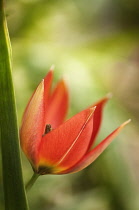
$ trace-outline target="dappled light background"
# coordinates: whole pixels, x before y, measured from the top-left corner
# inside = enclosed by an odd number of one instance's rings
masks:
[[[139,5],[138,1],[132,0],[71,0],[67,1],[61,0],[54,1],[40,0],[20,0],[18,1],[10,0],[6,2],[6,11],[13,52],[13,73],[19,122],[20,125],[22,114],[29,98],[39,82],[47,73],[53,63],[55,67],[54,85],[62,77],[64,77],[69,89],[70,95],[70,105],[68,118],[97,101],[108,93],[112,91],[113,97],[105,107],[103,121],[99,136],[97,138],[97,143],[103,139],[113,130],[124,121],[131,118],[132,122],[126,127],[100,157],[92,164],[82,171],[75,174],[54,176],[56,175],[51,175],[41,176],[28,194],[30,209],[37,210],[120,210],[135,210],[139,209],[139,133],[139,29]],[[32,170],[30,165],[22,152],[23,171],[25,182],[32,176]],[[0,197],[1,204],[0,209],[3,209],[2,179],[0,175],[0,186],[1,190]]]

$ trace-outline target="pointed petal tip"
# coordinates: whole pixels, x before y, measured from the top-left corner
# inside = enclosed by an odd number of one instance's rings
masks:
[[[51,81],[52,83],[53,74],[54,70],[54,66],[53,64],[44,78],[43,77],[44,82],[48,81],[46,82]]]
[[[112,93],[111,92],[107,94],[101,99],[94,104],[93,107],[96,105],[96,106],[101,108],[105,105],[108,100],[112,98]]]
[[[112,98],[113,95],[110,91],[106,96],[106,97],[108,100]]]
[[[53,78],[53,71],[54,70],[50,69],[46,76],[45,75],[44,80],[45,86],[47,86],[48,90],[50,88]]]
[[[62,89],[66,91],[67,95],[68,93],[68,89],[67,84],[64,78],[61,78],[58,84],[58,86],[62,88]]]
[[[65,76],[61,76],[63,77],[59,80],[65,84],[66,82],[66,77]]]
[[[105,105],[107,101],[111,99],[113,95],[110,91],[109,94],[108,92],[104,98],[102,98],[102,101],[101,99],[99,103],[103,105]],[[96,105],[97,105],[97,104],[96,103]]]
[[[44,79],[42,79],[35,91],[36,93],[37,91],[41,91],[42,89],[44,89]],[[43,91],[44,91],[44,90]]]
[[[59,81],[64,84],[66,85],[64,86],[66,86],[68,82],[68,78],[67,75],[63,74],[60,78]]]
[[[120,127],[122,128],[127,125],[127,124],[131,122],[131,119],[129,119],[123,123]]]
[[[66,85],[66,80],[63,76],[60,81],[60,83],[62,83],[65,87]]]
[[[92,107],[90,109],[91,113],[93,113],[95,110],[97,106]]]
[[[94,107],[92,107],[88,110],[90,110],[90,113],[88,117],[87,121],[87,123],[89,119],[90,121],[91,117],[93,117],[96,107],[95,105]]]
[[[52,66],[51,66],[49,71],[53,72],[55,68],[55,65],[53,63]]]
[[[63,79],[66,83],[68,83],[69,79],[68,75],[64,73],[63,74],[61,80]]]

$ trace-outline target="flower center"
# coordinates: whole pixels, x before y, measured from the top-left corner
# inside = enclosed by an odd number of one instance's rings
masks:
[[[53,167],[47,166],[39,166],[37,173],[41,175],[50,174],[52,173],[53,169]]]

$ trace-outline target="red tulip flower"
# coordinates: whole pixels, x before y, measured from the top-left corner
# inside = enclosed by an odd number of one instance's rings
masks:
[[[64,81],[62,80],[58,83],[54,90],[51,93],[51,88],[53,73],[53,71],[49,71],[47,75],[41,82],[33,94],[24,112],[20,132],[21,146],[25,154],[29,160],[32,166],[35,173],[43,175],[44,174],[62,174],[73,173],[81,170],[91,164],[106,148],[112,141],[113,139],[119,132],[129,121],[127,121],[115,130],[99,144],[96,147],[92,148],[93,145],[99,130],[102,118],[102,113],[104,105],[108,101],[109,97],[107,96],[98,102],[92,105],[91,108],[88,108],[80,112],[68,120],[64,122],[65,117],[68,109],[68,93],[67,88]]]

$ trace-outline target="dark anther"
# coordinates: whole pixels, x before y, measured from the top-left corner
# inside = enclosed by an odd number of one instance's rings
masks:
[[[44,132],[43,136],[50,132],[52,129],[51,125],[49,124],[47,124],[45,128],[45,132]]]
[[[46,166],[48,167],[44,166],[39,166],[37,173],[41,175],[50,174],[52,173],[53,169],[52,167]]]

